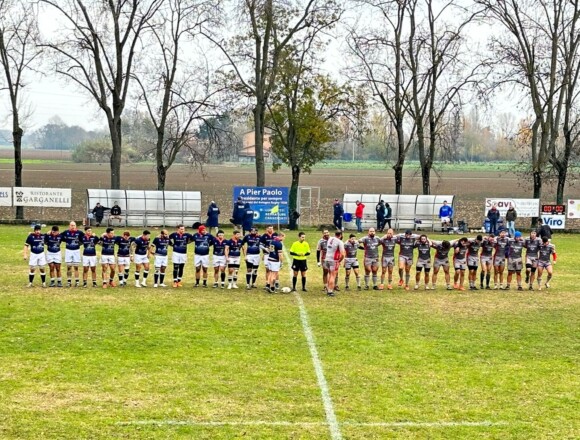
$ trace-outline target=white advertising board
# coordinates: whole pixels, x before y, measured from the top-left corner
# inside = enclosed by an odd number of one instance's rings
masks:
[[[540,210],[540,199],[526,199],[504,198],[486,198],[485,203],[485,210],[484,215],[487,215],[488,210],[495,204],[500,213],[501,217],[505,217],[505,215],[510,206],[514,207],[519,218],[525,218],[538,217]]]
[[[570,199],[568,200],[567,213],[567,217],[571,219],[576,218],[580,218],[580,199]]]
[[[13,187],[13,194],[14,206],[33,206],[50,208],[71,207],[72,199],[72,193],[71,189],[57,188],[43,188],[21,187]]]
[[[0,187],[0,206],[7,207],[12,206],[12,187]]]
[[[542,214],[541,217],[542,219],[544,224],[548,225],[552,229],[565,229],[566,217],[565,215],[560,215]]]

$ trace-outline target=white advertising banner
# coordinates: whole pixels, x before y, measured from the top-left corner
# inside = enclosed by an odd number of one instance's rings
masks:
[[[580,218],[580,199],[570,199],[568,200],[567,213],[567,217],[571,219],[576,218]]]
[[[506,213],[510,206],[514,207],[517,213],[518,218],[525,218],[538,217],[540,210],[540,199],[526,199],[504,198],[486,198],[485,203],[485,210],[484,215],[487,215],[488,210],[495,204],[500,213],[501,217],[505,217]]]
[[[566,216],[564,215],[560,215],[542,214],[541,217],[543,221],[544,224],[548,225],[552,229],[565,229]]]
[[[12,206],[12,187],[0,187],[0,206],[7,207]]]
[[[72,201],[72,193],[71,189],[57,188],[43,188],[21,187],[13,187],[13,194],[14,206],[31,206],[51,208],[71,207]]]

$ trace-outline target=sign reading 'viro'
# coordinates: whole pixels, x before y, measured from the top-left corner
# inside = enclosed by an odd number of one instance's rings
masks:
[[[50,208],[71,207],[72,201],[71,189],[55,188],[42,188],[20,187],[13,187],[13,202],[14,206],[43,207]]]

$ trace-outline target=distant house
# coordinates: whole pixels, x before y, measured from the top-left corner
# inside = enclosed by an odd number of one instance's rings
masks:
[[[255,162],[255,138],[254,131],[250,131],[243,134],[242,144],[242,148],[238,154],[239,160],[241,162]],[[272,162],[272,148],[270,140],[271,131],[267,129],[265,131],[263,144],[264,152],[264,160],[268,162]]]

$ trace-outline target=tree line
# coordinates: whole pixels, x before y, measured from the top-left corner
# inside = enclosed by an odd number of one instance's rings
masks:
[[[346,155],[351,145],[375,150],[393,164],[395,193],[403,193],[404,162],[412,158],[420,162],[424,194],[429,194],[432,170],[437,161],[456,160],[461,147],[466,157],[490,158],[489,149],[521,161],[521,172],[531,178],[533,197],[541,197],[545,180],[557,180],[556,202],[563,202],[565,186],[578,156],[579,90],[577,86],[580,69],[579,40],[580,0],[289,0],[38,0],[0,0],[0,32],[1,90],[10,110],[15,162],[15,186],[23,186],[21,151],[24,121],[29,111],[22,96],[32,71],[63,77],[96,104],[107,121],[112,189],[121,187],[121,163],[132,142],[146,143],[156,165],[159,189],[164,189],[169,168],[186,153],[191,163],[200,165],[214,157],[226,157],[233,142],[230,120],[249,121],[254,132],[256,185],[265,186],[264,135],[269,132],[277,167],[286,166],[292,170],[290,210],[295,208],[300,175],[330,155]],[[470,133],[486,134],[473,110],[486,107],[501,92],[518,97],[518,111],[525,115],[515,127],[505,124],[491,146],[469,140]],[[39,20],[48,14],[58,22],[58,30],[45,34],[39,31]],[[143,127],[126,128],[141,114]],[[491,29],[485,41],[478,35]],[[327,58],[340,56],[340,63]],[[135,138],[147,131],[147,138]]]

